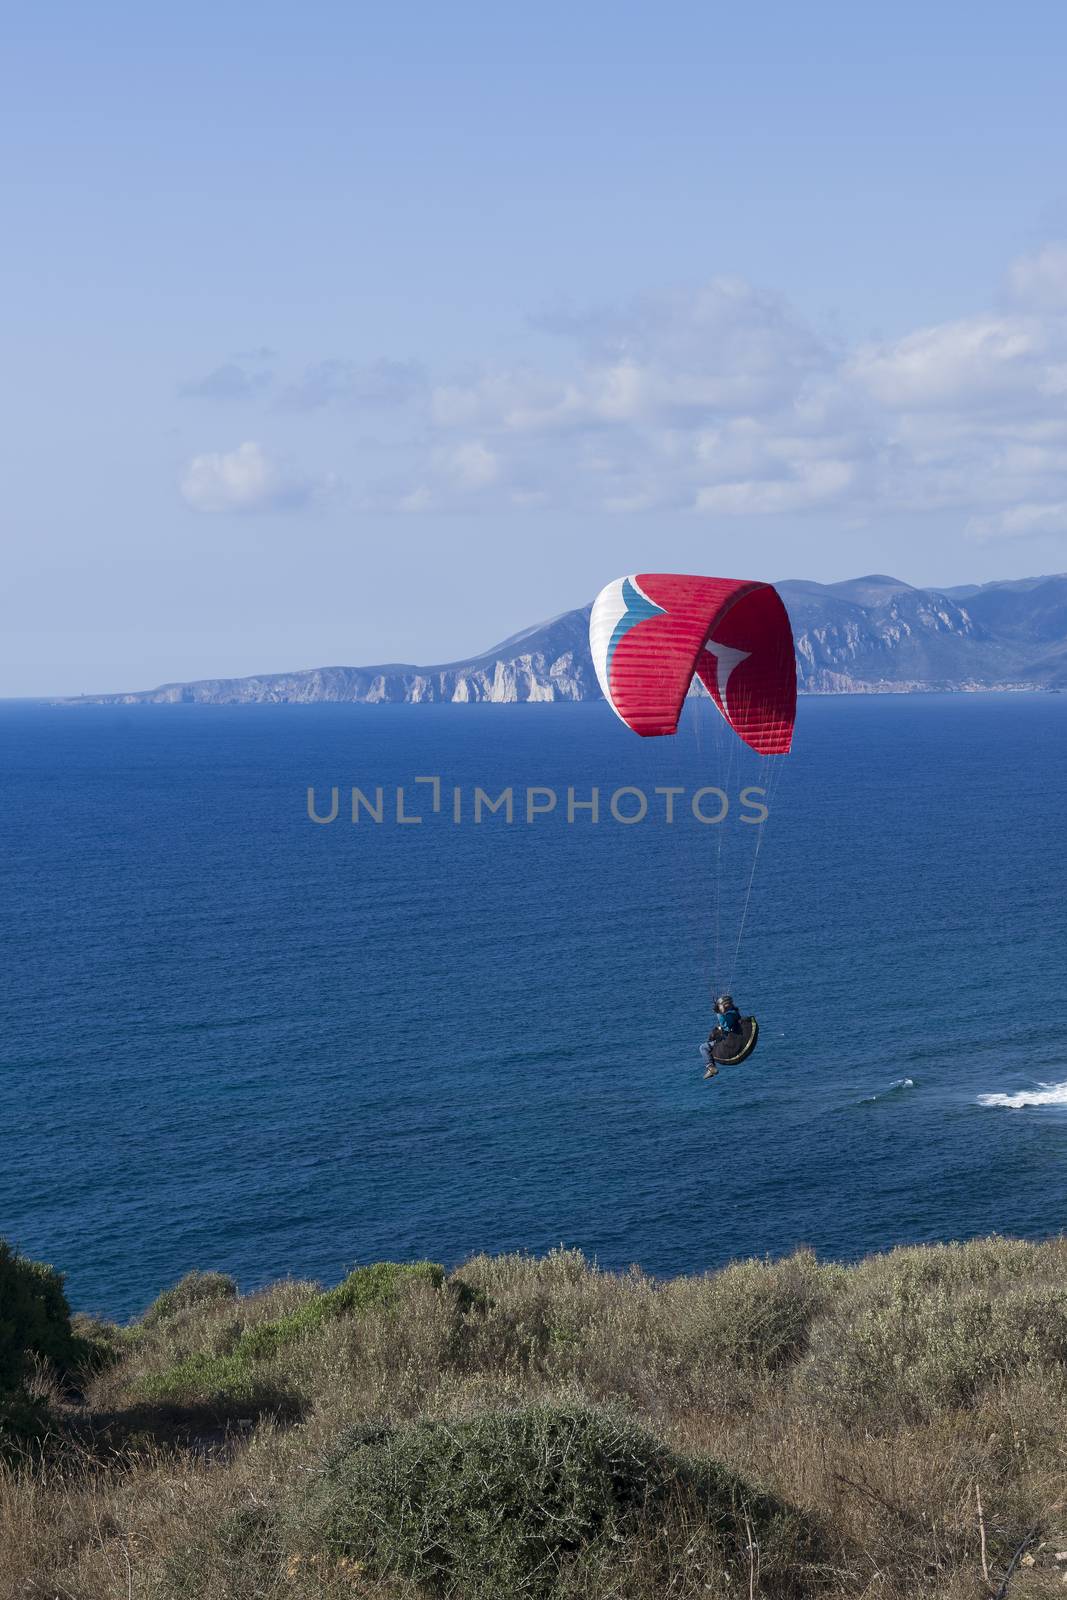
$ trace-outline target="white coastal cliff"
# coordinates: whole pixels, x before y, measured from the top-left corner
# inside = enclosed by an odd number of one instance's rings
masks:
[[[778,584],[793,625],[800,689],[818,694],[1067,687],[1067,575],[937,591],[919,589],[883,575],[828,585],[793,579]],[[78,703],[111,704],[393,703],[582,701],[602,698],[588,649],[588,605],[515,635],[481,655],[433,667],[396,663],[360,667],[334,666],[232,679],[212,679],[169,684],[150,690],[82,696]]]

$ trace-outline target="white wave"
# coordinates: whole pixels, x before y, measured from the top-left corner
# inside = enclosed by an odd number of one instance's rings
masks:
[[[914,1087],[914,1080],[908,1077],[892,1081],[883,1094],[877,1093],[863,1097],[859,1103],[863,1104],[874,1103],[886,1095],[905,1089]]]
[[[1016,1109],[1040,1106],[1067,1105],[1067,1082],[1055,1084],[1040,1083],[1037,1088],[1018,1092],[1014,1094],[996,1093],[989,1093],[978,1096],[977,1103],[983,1106]]]

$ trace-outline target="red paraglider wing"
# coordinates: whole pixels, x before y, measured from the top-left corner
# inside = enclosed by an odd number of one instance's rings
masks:
[[[722,713],[741,738],[762,754],[786,753],[790,749],[796,713],[796,664],[792,632],[785,606],[776,590],[768,584],[750,588],[729,605],[711,630],[711,635],[698,659],[697,672]]]
[[[598,676],[607,699],[624,722],[643,737],[673,734],[693,676],[699,676],[725,718],[743,740],[762,754],[783,753],[790,748],[796,705],[796,670],[791,628],[784,605],[772,586],[752,581],[651,573],[614,580],[596,598],[590,620],[590,643]]]

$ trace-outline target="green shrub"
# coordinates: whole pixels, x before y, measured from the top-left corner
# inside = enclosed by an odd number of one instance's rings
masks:
[[[334,1313],[347,1312],[363,1313],[373,1307],[396,1304],[405,1288],[413,1282],[425,1282],[438,1289],[444,1287],[445,1275],[442,1265],[426,1260],[410,1263],[380,1262],[354,1269],[336,1288],[324,1296]]]
[[[812,1251],[802,1250],[780,1261],[745,1260],[701,1279],[677,1279],[663,1290],[669,1306],[677,1344],[690,1346],[689,1357],[713,1361],[716,1365],[763,1371],[777,1370],[794,1362],[805,1352],[813,1325],[824,1312],[846,1276],[839,1266],[820,1264]]]
[[[843,1318],[826,1322],[813,1336],[810,1356],[800,1374],[801,1384],[841,1417],[868,1421],[880,1415],[892,1423],[927,1420],[945,1409],[971,1407],[996,1384],[1030,1370],[1036,1373],[1062,1372],[1067,1362],[1067,1289],[1043,1285],[1031,1287],[1012,1281],[1003,1286],[981,1287],[965,1280],[931,1277],[921,1289],[909,1263],[903,1278],[886,1278],[853,1303]]]
[[[746,1261],[700,1278],[680,1278],[659,1286],[635,1269],[625,1276],[601,1272],[576,1252],[559,1250],[539,1259],[527,1257],[476,1258],[462,1267],[461,1280],[484,1297],[480,1322],[466,1321],[456,1359],[470,1369],[494,1369],[517,1374],[537,1373],[553,1381],[579,1380],[587,1393],[604,1399],[626,1397],[642,1406],[654,1405],[656,1395],[667,1391],[706,1401],[711,1392],[744,1401],[754,1376],[779,1370],[799,1359],[807,1346],[810,1329],[834,1299],[846,1274],[844,1268],[821,1264],[810,1250],[779,1261]]]
[[[426,1282],[439,1289],[446,1283],[443,1268],[429,1261],[406,1264],[384,1262],[353,1270],[335,1289],[314,1295],[288,1314],[256,1324],[232,1336],[229,1329],[223,1350],[194,1352],[160,1372],[148,1374],[135,1385],[140,1400],[216,1404],[241,1401],[251,1405],[272,1394],[290,1402],[295,1399],[288,1390],[257,1373],[257,1364],[271,1359],[288,1345],[320,1331],[327,1323],[347,1315],[396,1306],[411,1285]]]
[[[474,1314],[485,1315],[492,1309],[492,1300],[484,1289],[470,1282],[463,1273],[454,1273],[447,1279],[447,1287],[453,1298],[458,1315],[462,1317]]]
[[[783,1570],[812,1550],[812,1534],[800,1515],[713,1462],[680,1458],[634,1423],[612,1413],[575,1406],[540,1405],[523,1410],[493,1411],[454,1421],[419,1422],[395,1429],[365,1429],[350,1433],[297,1513],[300,1526],[334,1556],[357,1560],[373,1578],[411,1578],[432,1594],[487,1600],[552,1595],[567,1567],[646,1534],[668,1517],[679,1516],[708,1530],[725,1565],[738,1561],[751,1535],[765,1553],[764,1573]]]
[[[355,1269],[335,1288],[313,1297],[286,1316],[261,1323],[242,1334],[234,1347],[233,1355],[250,1359],[264,1358],[307,1334],[317,1331],[329,1321],[348,1314],[363,1314],[373,1309],[392,1307],[399,1303],[405,1291],[415,1283],[424,1282],[439,1290],[445,1283],[444,1269],[439,1265],[426,1260],[408,1264],[383,1262]]]
[[[596,1393],[625,1391],[634,1367],[633,1350],[647,1351],[654,1334],[655,1285],[635,1272],[625,1277],[601,1272],[577,1251],[558,1249],[540,1257],[515,1254],[495,1258],[475,1257],[450,1282],[462,1320],[454,1346],[455,1361],[469,1370],[502,1370],[513,1374],[537,1372],[556,1381],[579,1377],[593,1384]]]
[[[185,1275],[177,1284],[161,1293],[146,1310],[140,1320],[140,1325],[145,1328],[152,1328],[191,1308],[215,1302],[232,1301],[237,1297],[237,1285],[231,1276],[216,1272],[203,1272],[194,1270]]]
[[[28,1260],[0,1240],[0,1393],[18,1388],[22,1382],[27,1358],[32,1354],[51,1363],[63,1375],[76,1369],[85,1351],[72,1331],[69,1307],[64,1293],[62,1277],[52,1267]]]
[[[26,1259],[0,1240],[0,1452],[7,1453],[20,1449],[47,1428],[47,1408],[27,1396],[23,1385],[34,1357],[49,1364],[61,1379],[71,1379],[84,1363],[89,1347],[73,1333],[62,1277],[51,1267]]]
[[[129,1346],[128,1330],[106,1320],[76,1312],[71,1319],[72,1329],[81,1353],[78,1370],[80,1376],[87,1377],[100,1372],[119,1361]]]
[[[1065,1274],[1058,1240],[1040,1244],[994,1235],[970,1241],[899,1247],[864,1258],[849,1270],[850,1285],[855,1293],[880,1290],[900,1300],[921,1296],[940,1287],[947,1293],[976,1286],[1004,1286],[1024,1279],[1032,1283],[1046,1274],[1062,1282]]]
[[[221,1417],[230,1415],[238,1408],[254,1414],[272,1412],[282,1415],[297,1415],[303,1408],[303,1402],[284,1378],[260,1371],[248,1356],[193,1355],[161,1372],[146,1375],[135,1386],[136,1398],[142,1402],[180,1407],[203,1407]]]

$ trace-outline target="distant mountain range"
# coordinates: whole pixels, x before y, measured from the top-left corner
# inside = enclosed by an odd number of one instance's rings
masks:
[[[880,574],[827,585],[793,579],[776,584],[792,620],[802,692],[838,693],[1061,689],[1067,687],[1067,574],[939,589],[922,589]],[[441,665],[386,664],[326,667],[248,677],[167,684],[152,690],[84,696],[73,702],[98,704],[181,703],[208,704],[350,702],[366,703],[589,700],[602,697],[587,646],[588,605],[513,635],[483,654]]]

